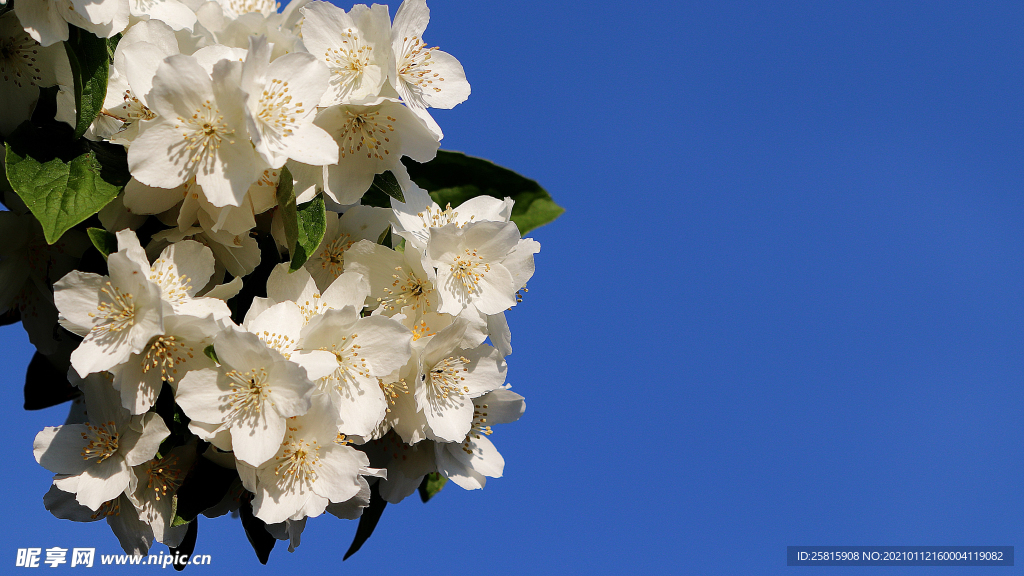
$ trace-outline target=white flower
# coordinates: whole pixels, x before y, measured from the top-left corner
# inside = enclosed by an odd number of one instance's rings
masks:
[[[127,0],[101,0],[97,1],[79,0],[23,0],[15,3],[14,10],[25,29],[33,38],[45,47],[69,39],[69,23],[103,38],[107,38],[123,31],[128,24],[129,18],[129,8]]]
[[[48,427],[37,434],[33,446],[35,458],[42,466],[55,473],[75,478],[77,502],[94,510],[123,493],[129,484],[129,467],[139,465],[153,458],[163,440],[170,434],[162,419],[154,413],[132,417],[121,405],[116,391],[112,388],[109,375],[99,374],[84,379],[79,385],[85,395],[90,422],[86,424],[68,424],[56,427]],[[67,492],[67,485],[59,486]]]
[[[412,445],[404,443],[398,434],[392,433],[367,444],[367,449],[373,455],[381,458],[386,463],[387,477],[379,482],[379,491],[382,498],[389,503],[396,504],[415,492],[422,482],[424,476],[436,471],[434,441],[424,440]]]
[[[225,270],[235,277],[245,276],[252,272],[259,264],[261,260],[261,254],[257,241],[248,234],[234,234],[226,230],[222,230],[215,232],[207,232],[197,226],[185,229],[172,228],[153,235],[153,242],[147,248],[151,250],[156,246],[161,246],[164,242],[175,243],[185,239],[191,238],[209,247],[212,251],[220,273]],[[215,277],[219,278],[218,272],[215,272]]]
[[[503,475],[504,459],[488,438],[492,433],[491,425],[509,423],[518,420],[525,409],[524,397],[504,388],[499,388],[474,400],[474,412],[472,428],[462,443],[435,444],[437,468],[442,474],[465,489],[480,489],[484,487],[487,477],[497,478]]]
[[[366,304],[372,308],[383,306],[383,314],[390,316],[401,313],[414,320],[424,314],[436,311],[439,298],[433,282],[435,278],[433,267],[423,265],[421,253],[408,243],[403,253],[367,240],[363,240],[349,247],[345,254],[345,269],[359,273],[367,278],[371,290]]]
[[[336,163],[338,158],[338,146],[326,132],[313,124],[317,105],[326,87],[329,73],[325,65],[311,55],[303,53],[290,53],[270,62],[270,46],[263,36],[251,40],[249,51],[242,68],[242,90],[251,95],[248,101],[250,130],[256,149],[271,168],[281,168],[289,158],[308,164],[319,165]]]
[[[392,199],[391,203],[395,216],[395,232],[422,251],[426,250],[430,228],[440,228],[453,223],[460,228],[471,222],[487,221],[502,222],[509,222],[513,203],[511,197],[500,200],[494,197],[485,195],[472,198],[453,209],[449,204],[443,209],[433,201],[428,192],[418,186],[406,176],[398,175],[405,199],[405,203]]]
[[[317,115],[316,124],[326,130],[340,146],[340,156],[336,165],[324,166],[325,193],[335,202],[345,205],[357,202],[371,185],[374,175],[390,170],[396,174],[406,172],[400,158],[407,156],[421,163],[430,161],[435,157],[439,144],[437,139],[417,117],[406,107],[393,100],[380,99],[367,105],[338,105],[325,109]]]
[[[183,240],[166,247],[151,266],[145,252],[141,247],[134,232],[130,230],[122,230],[117,233],[119,251],[123,252],[142,268],[148,279],[160,287],[162,298],[171,308],[174,314],[201,317],[211,316],[215,320],[230,317],[230,310],[224,301],[214,298],[196,298],[195,294],[207,284],[214,273],[214,257],[211,249],[198,242],[191,240]]]
[[[244,462],[239,464],[239,473],[249,489],[255,478],[253,514],[268,524],[317,516],[323,513],[329,502],[344,502],[356,496],[360,490],[360,475],[376,472],[370,469],[367,455],[351,447],[337,442],[338,433],[330,406],[325,397],[315,397],[308,413],[288,420],[287,425],[288,430],[276,453],[254,471],[248,470]]]
[[[321,293],[315,282],[306,269],[302,268],[293,272],[289,272],[289,264],[286,262],[274,267],[267,281],[267,299],[256,298],[251,309],[268,308],[280,302],[290,301],[296,304],[302,315],[303,320],[301,327],[307,324],[315,317],[329,310],[351,307],[361,310],[369,290],[367,282],[361,275],[354,272],[344,273],[332,282],[328,288]]]
[[[133,414],[141,414],[149,410],[155,402],[165,381],[174,388],[182,377],[190,371],[213,367],[214,363],[203,352],[220,330],[220,325],[210,317],[202,318],[180,315],[169,315],[164,318],[165,333],[152,339],[143,352],[133,355],[123,364],[113,369],[114,375],[113,386],[120,391],[122,405]]]
[[[419,370],[410,387],[418,409],[422,411],[427,427],[427,438],[445,442],[463,441],[471,428],[473,419],[473,399],[501,386],[504,381],[506,366],[500,354],[490,346],[483,344],[467,351],[459,347],[464,337],[468,323],[464,320],[460,320],[431,337],[419,357]]]
[[[315,388],[303,369],[266,345],[253,334],[230,329],[217,336],[213,343],[220,362],[218,368],[191,371],[179,382],[176,398],[183,411],[195,422],[215,425],[215,430],[230,432],[231,446],[237,459],[253,466],[260,466],[275,454],[285,436],[287,418],[303,414],[309,409],[311,396]]]
[[[517,288],[511,272],[502,263],[517,246],[520,240],[518,229],[514,223],[477,222],[460,229],[455,223],[439,228],[431,228],[426,257],[438,268],[436,286],[441,296],[440,312],[458,315],[468,306],[475,306],[482,314],[497,314],[515,305]]]
[[[191,32],[197,20],[196,15],[187,5],[177,0],[128,0],[131,16],[144,21],[162,21],[174,30],[187,30]]]
[[[187,525],[171,527],[175,512],[174,496],[194,462],[196,449],[194,441],[185,445],[174,448],[167,454],[134,467],[126,494],[135,507],[141,521],[148,524],[154,535],[155,540],[171,547],[179,546],[187,531]]]
[[[391,33],[392,51],[393,56],[389,76],[390,82],[402,99],[430,128],[439,138],[443,137],[441,129],[426,111],[427,107],[449,109],[466,100],[470,93],[470,86],[466,79],[463,67],[456,58],[436,47],[430,48],[421,38],[429,20],[429,11],[424,0],[405,0],[397,11]]]
[[[346,307],[339,310],[329,310],[316,317],[302,330],[299,345],[300,357],[327,356],[333,371],[317,380],[318,388],[326,392],[338,415],[340,432],[348,435],[368,437],[384,418],[388,403],[380,380],[405,364],[410,356],[411,332],[396,321],[382,316],[361,317],[354,307]]]
[[[120,251],[108,257],[109,278],[73,270],[55,284],[54,302],[59,310],[62,326],[85,338],[71,356],[72,365],[81,376],[110,369],[126,361],[130,355],[142,352],[153,337],[163,334],[163,307],[160,287],[147,279],[147,272],[129,258],[125,251]]]
[[[0,134],[7,135],[14,131],[21,122],[29,119],[38,100],[40,87],[55,86],[59,77],[70,77],[70,67],[67,56],[62,45],[43,47],[25,31],[13,11],[0,16],[0,108],[3,112],[0,116]]]
[[[120,143],[129,144],[138,134],[141,120],[151,120],[157,115],[148,105],[147,95],[152,88],[153,80],[159,66],[165,58],[179,53],[178,43],[171,27],[158,19],[137,23],[126,32],[119,42],[115,51],[113,65],[109,67],[107,91],[104,102],[104,108],[91,127],[93,134]]]
[[[327,213],[325,236],[304,265],[322,292],[344,271],[344,252],[357,242],[365,239],[375,242],[390,226],[389,213],[386,209],[364,206],[354,206],[340,216],[332,212]]]
[[[155,540],[152,526],[141,520],[136,509],[126,493],[104,503],[95,511],[78,503],[75,497],[79,478],[75,476],[69,477],[58,475],[50,489],[44,496],[43,500],[45,508],[58,518],[79,522],[89,522],[105,519],[127,555],[146,555]]]
[[[389,58],[389,41],[390,20],[385,5],[375,4],[369,8],[364,5],[355,5],[349,13],[329,3],[317,1],[309,3],[300,10],[304,17],[301,27],[302,40],[309,53],[324,62],[330,71],[329,86],[319,104],[323,106],[345,103],[360,103],[376,98],[386,77]]]
[[[196,57],[176,55],[165,58],[153,80],[153,87],[147,98],[150,106],[158,115],[154,120],[144,121],[139,135],[128,150],[128,162],[132,175],[140,181],[151,186],[170,189],[181,185],[194,176],[213,206],[240,205],[250,187],[263,171],[250,141],[246,124],[245,94],[238,88],[241,77],[241,62],[223,60],[214,65],[212,76],[205,71]]]

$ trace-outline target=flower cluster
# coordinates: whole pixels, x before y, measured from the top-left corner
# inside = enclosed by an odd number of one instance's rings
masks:
[[[55,119],[74,126],[82,105],[62,43],[78,32],[112,39],[105,100],[84,138],[125,152],[130,181],[97,215],[103,229],[69,230],[53,245],[43,241],[40,225],[9,190],[0,217],[11,240],[0,246],[0,307],[18,315],[47,363],[68,369],[68,380],[80,393],[65,424],[40,431],[33,442],[36,461],[56,475],[43,503],[57,516],[82,522],[106,518],[126,551],[145,554],[154,542],[179,547],[198,512],[212,516],[243,508],[274,536],[297,546],[306,519],[325,513],[355,519],[377,498],[395,504],[421,487],[429,474],[473,490],[502,475],[504,460],[490,441],[491,425],[515,421],[524,412],[524,400],[504,383],[511,339],[504,313],[516,305],[533,271],[538,242],[520,237],[510,197],[480,196],[443,208],[411,178],[407,166],[436,158],[442,133],[427,108],[450,108],[467,99],[470,89],[459,61],[421,39],[430,16],[424,0],[405,0],[392,22],[385,5],[355,5],[349,12],[325,2],[294,0],[282,10],[267,0],[12,0],[0,17],[0,66],[5,106],[0,115],[0,132],[5,138],[36,113],[45,88],[57,86]],[[385,204],[367,205],[364,197],[384,175],[397,187]],[[195,492],[207,489],[222,485],[211,501],[195,509]],[[90,239],[105,257],[105,265],[89,264]],[[295,206],[309,207],[314,225],[297,218]]]

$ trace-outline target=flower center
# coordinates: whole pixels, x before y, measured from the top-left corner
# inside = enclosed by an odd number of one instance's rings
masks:
[[[100,318],[100,324],[94,327],[93,329],[106,334],[119,332],[132,327],[134,323],[135,309],[134,296],[130,293],[122,293],[119,288],[115,287],[108,280],[100,292],[107,298],[99,302],[96,313],[90,313],[89,317]]]
[[[82,433],[82,438],[90,441],[82,451],[83,460],[96,460],[97,464],[101,463],[112,455],[117,452],[119,438],[114,421],[110,421],[104,424],[96,425],[89,423],[86,424],[87,432]]]
[[[408,305],[417,311],[427,311],[431,307],[430,296],[433,292],[433,285],[428,281],[420,278],[408,270],[400,266],[395,268],[397,274],[393,274],[393,281],[391,286],[383,289],[387,296],[376,300],[390,310],[400,309]]]
[[[339,46],[328,49],[324,55],[324,60],[331,72],[329,81],[342,98],[357,87],[364,69],[370,65],[371,46],[365,44],[359,36],[356,30],[350,28],[341,33]]]
[[[468,387],[462,386],[461,382],[465,380],[463,373],[469,370],[464,366],[470,362],[466,357],[449,357],[436,364],[429,372],[429,384],[435,398],[447,399],[450,395],[459,396],[469,391]]]
[[[142,358],[142,373],[147,373],[152,369],[160,368],[161,379],[174,384],[178,371],[174,366],[185,362],[189,359],[194,358],[194,349],[172,336],[159,336],[150,344]]]
[[[247,13],[256,12],[263,14],[265,16],[269,16],[277,12],[279,4],[274,0],[222,0],[221,4],[231,15],[234,18]]]
[[[481,434],[488,436],[492,434],[491,428],[487,423],[487,414],[488,404],[474,406],[473,422],[470,430],[462,445],[461,449],[468,454],[474,453],[469,447],[470,440],[479,439]]]
[[[262,411],[263,406],[272,391],[267,383],[268,373],[266,369],[261,367],[244,372],[233,370],[226,373],[231,382],[230,403],[232,410],[227,420],[244,420],[257,418]]]
[[[191,278],[183,274],[179,275],[174,272],[175,265],[171,262],[164,266],[165,260],[161,258],[154,263],[147,278],[161,287],[165,299],[172,303],[180,302],[189,299],[189,293],[192,289]]]
[[[292,97],[289,93],[288,82],[277,79],[273,79],[269,82],[267,87],[263,90],[259,100],[257,117],[262,123],[265,131],[270,131],[282,138],[293,134],[293,128],[297,125],[295,116],[306,113],[301,102],[292,104]]]
[[[343,253],[355,243],[347,234],[341,234],[331,242],[327,243],[324,248],[320,253],[321,267],[331,275],[332,279],[336,279],[342,273],[344,264]]]
[[[183,471],[180,467],[176,456],[168,456],[159,460],[149,462],[144,470],[148,476],[147,489],[153,491],[155,500],[160,500],[175,492],[183,481]]]
[[[318,477],[318,471],[322,464],[319,458],[319,444],[314,440],[311,444],[300,438],[289,435],[284,442],[284,450],[275,467],[275,475],[282,477],[282,486],[302,491],[303,488],[311,487]]]
[[[341,149],[341,158],[363,152],[364,148],[367,158],[383,160],[385,156],[390,155],[390,139],[387,134],[394,131],[395,118],[388,116],[383,117],[386,121],[380,119],[381,115],[379,111],[370,111],[358,113],[346,109],[347,120],[344,126],[338,141]]]
[[[417,36],[403,38],[403,56],[401,65],[399,69],[399,74],[403,81],[416,87],[418,91],[431,90],[435,92],[441,92],[441,88],[433,85],[435,81],[439,83],[445,80],[440,74],[432,72],[430,67],[432,56],[431,52],[439,47],[430,48]]]
[[[338,391],[344,395],[351,395],[348,385],[358,386],[358,377],[370,378],[366,359],[359,356],[360,345],[355,343],[358,334],[353,334],[349,336],[342,336],[340,344],[335,344],[328,348],[324,347],[320,349],[334,354],[339,365],[337,369],[329,376],[322,379],[324,381],[322,387],[327,386],[327,381],[332,380],[337,381],[334,385]]]
[[[32,39],[27,33],[22,30],[13,35],[0,40],[0,75],[4,82],[9,82],[20,88],[26,85],[37,86],[41,82],[40,69],[37,63],[37,59],[39,44]]]
[[[231,137],[236,133],[225,124],[223,115],[207,100],[188,118],[177,117],[177,128],[182,130],[182,137],[186,143],[185,150],[189,155],[188,162],[209,168],[216,156],[221,143],[226,139],[230,145],[235,142]]]
[[[386,409],[387,414],[391,412],[391,406],[395,405],[396,401],[400,394],[408,394],[409,392],[408,386],[403,378],[393,382],[385,383],[382,379],[378,379],[379,385],[385,396],[386,401],[389,405]]]
[[[479,284],[483,278],[485,273],[490,271],[489,264],[482,262],[483,257],[478,255],[476,251],[472,251],[465,249],[465,256],[461,255],[457,255],[450,267],[452,273],[454,278],[461,283],[463,288],[469,295],[479,291]]]

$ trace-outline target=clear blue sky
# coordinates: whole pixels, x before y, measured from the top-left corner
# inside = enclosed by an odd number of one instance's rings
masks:
[[[506,457],[506,476],[473,493],[451,485],[426,506],[414,499],[387,509],[377,532],[339,571],[436,574],[748,574],[897,573],[897,568],[786,568],[786,545],[1016,545],[1024,553],[1024,40],[1024,7],[1018,2],[901,2],[865,0],[824,2],[464,2],[431,0],[432,20],[425,39],[460,58],[474,90],[468,102],[435,116],[447,135],[441,146],[492,159],[540,181],[568,211],[559,221],[532,234],[543,246],[526,301],[509,315],[515,352],[509,359],[509,383],[528,400],[522,421],[497,428],[492,439]],[[31,351],[19,325],[0,329],[5,356],[1,402],[8,429],[1,564],[13,567],[17,547],[92,546],[111,554],[120,548],[106,526],[56,521],[41,506],[51,476],[32,460],[31,439],[43,426],[62,423],[64,407],[29,414],[21,410],[22,375]],[[325,517],[311,521],[295,554],[278,545],[270,558],[271,570],[333,570],[350,541],[356,523]],[[260,568],[236,520],[201,522],[197,552],[213,554],[213,567],[190,567],[189,575]],[[1013,568],[943,568],[941,574],[1009,574]]]

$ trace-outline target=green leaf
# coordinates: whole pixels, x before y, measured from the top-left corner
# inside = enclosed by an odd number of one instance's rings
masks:
[[[287,167],[282,167],[280,173],[280,177],[276,195],[278,204],[278,209],[281,213],[283,226],[285,231],[287,245],[290,249],[295,246],[298,236],[298,220],[296,202],[293,185],[293,179]]]
[[[364,543],[372,534],[387,504],[387,502],[379,495],[379,481],[371,486],[371,498],[369,504],[362,512],[353,541],[345,555],[342,560],[346,560],[359,550]]]
[[[113,63],[116,50],[118,44],[122,37],[122,33],[118,33],[111,37],[106,40],[106,44],[108,59],[109,63]]]
[[[253,515],[251,502],[253,495],[247,492],[242,497],[239,508],[239,513],[245,534],[257,555],[258,560],[266,566],[270,554],[276,543],[276,539],[266,530],[266,524],[260,519]]]
[[[323,239],[326,229],[326,211],[325,202],[322,195],[317,195],[314,199],[297,207],[297,237],[294,247],[291,251],[292,257],[289,270],[291,272],[297,271],[315,251]]]
[[[73,141],[68,126],[58,123],[40,129],[27,122],[10,135],[5,145],[7,178],[17,194],[41,224],[47,242],[52,245],[69,229],[96,213],[117,196],[125,182],[119,168],[111,160],[113,153],[105,147],[93,147],[85,140]]]
[[[83,135],[103,108],[103,104],[106,94],[110,60],[108,50],[108,42],[91,33],[69,25],[69,38],[64,44],[70,63],[74,87],[76,110],[76,124],[74,135],[76,139]]]
[[[87,229],[87,233],[94,247],[98,250],[105,260],[106,260],[111,253],[117,252],[118,246],[116,235],[101,228],[91,227]]]
[[[391,171],[387,171],[375,175],[368,192],[373,191],[379,191],[401,202],[405,202],[404,194],[397,179]]]
[[[185,535],[180,544],[176,547],[169,547],[169,555],[177,557],[179,561],[172,563],[172,565],[176,571],[180,571],[184,569],[188,562],[180,560],[185,557],[191,557],[194,551],[197,540],[198,526],[198,518],[188,528]]]
[[[238,476],[236,471],[219,466],[208,459],[200,456],[196,458],[195,463],[184,479],[176,494],[176,507],[175,514],[180,518],[179,525],[194,520],[200,513],[220,503]]]
[[[454,207],[471,198],[481,195],[487,195],[499,198],[511,197],[515,202],[510,219],[518,225],[521,235],[554,220],[565,211],[553,201],[549,193],[536,182],[486,160],[451,151],[439,151],[434,160],[424,164],[417,163],[408,158],[403,159],[410,176],[416,184],[430,192],[432,198],[443,208],[448,204]]]
[[[63,364],[59,366],[53,364],[51,358],[36,352],[27,367],[24,389],[24,410],[37,410],[50,407],[78,397],[81,393],[79,389],[71,385],[67,377],[68,364]]]
[[[220,362],[213,345],[211,344],[204,348],[203,353],[212,360],[219,365]]]
[[[380,235],[377,240],[377,244],[385,246],[391,249],[393,241],[392,232],[391,226],[388,226]]]
[[[426,503],[444,487],[448,481],[447,478],[438,473],[434,472],[425,476],[419,487],[419,493],[422,501]]]

